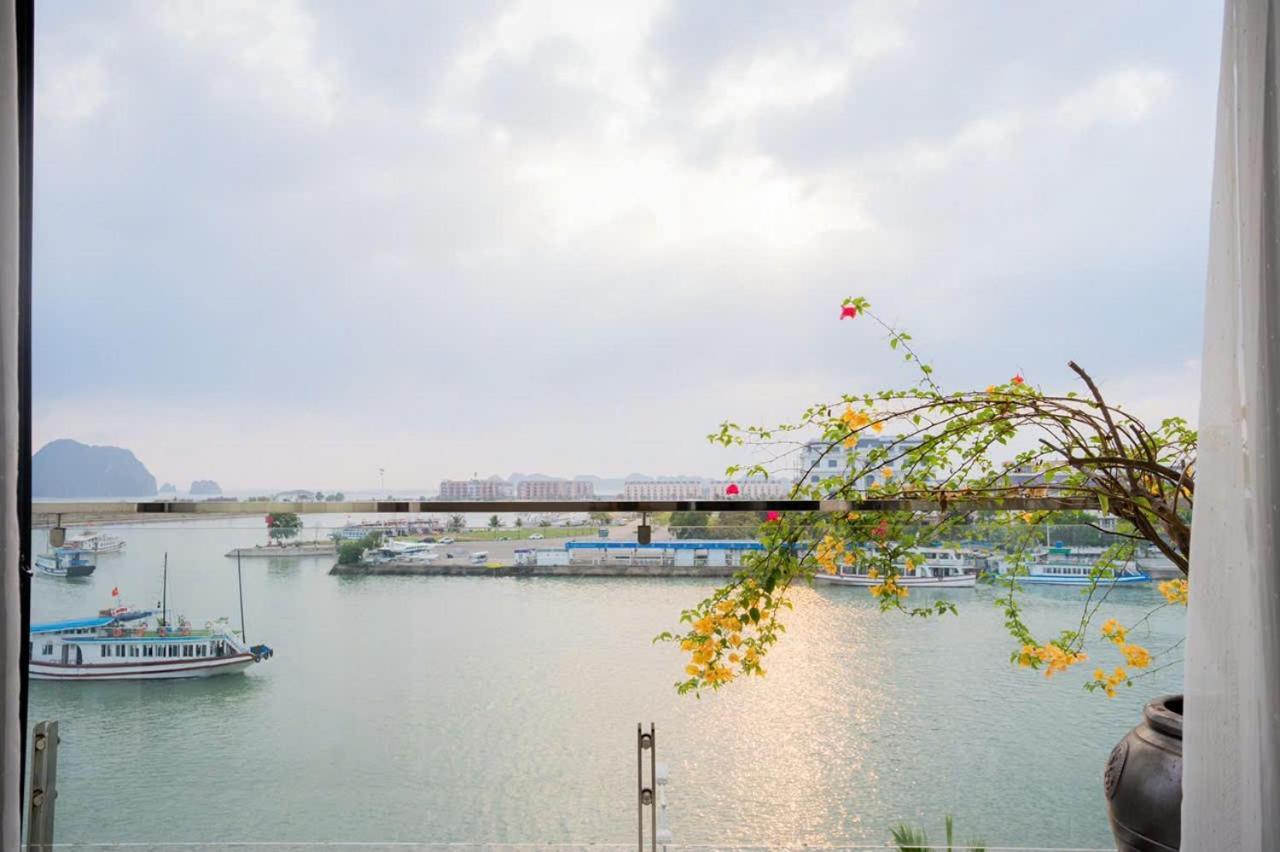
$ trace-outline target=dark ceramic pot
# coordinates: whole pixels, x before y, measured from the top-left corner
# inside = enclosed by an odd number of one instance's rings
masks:
[[[1169,695],[1153,700],[1145,706],[1142,723],[1133,728],[1117,745],[1111,754],[1104,773],[1104,781],[1111,827],[1120,852],[1173,852],[1180,848],[1180,816],[1181,804],[1183,695]]]

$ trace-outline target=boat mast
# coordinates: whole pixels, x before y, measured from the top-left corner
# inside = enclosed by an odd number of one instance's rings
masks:
[[[167,627],[167,552],[165,552],[164,557],[162,577],[162,603],[160,624]]]
[[[241,559],[239,550],[237,547],[236,559],[237,557],[237,571],[241,627],[241,639],[247,646],[247,637],[245,632],[244,615],[242,574],[241,567]]]

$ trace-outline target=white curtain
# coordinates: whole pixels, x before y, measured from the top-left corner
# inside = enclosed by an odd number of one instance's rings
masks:
[[[16,498],[18,455],[18,334],[19,218],[17,60],[14,2],[0,1],[0,779],[0,850],[18,849],[21,786],[20,767],[19,684],[19,647],[24,639],[21,634],[18,575],[18,522]]]
[[[1201,390],[1200,439],[1186,654],[1182,849],[1280,851],[1280,550],[1276,536],[1280,510],[1280,180],[1280,93],[1277,89],[1280,55],[1279,0],[1227,0],[1221,62]]]

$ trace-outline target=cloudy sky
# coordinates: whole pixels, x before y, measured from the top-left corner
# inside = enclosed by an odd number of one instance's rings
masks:
[[[1196,413],[1221,8],[1216,3],[886,3],[268,2],[47,2],[37,10],[36,297],[36,444],[59,437],[131,447],[162,481],[213,477],[227,487],[372,487],[384,467],[388,487],[414,488],[473,473],[716,473],[738,458],[704,441],[721,419],[769,423],[846,390],[866,391],[910,379],[869,325],[837,321],[843,296],[866,295],[884,317],[909,327],[946,385],[983,387],[1020,371],[1045,388],[1065,388],[1068,358],[1090,367],[1114,398],[1148,414]]]

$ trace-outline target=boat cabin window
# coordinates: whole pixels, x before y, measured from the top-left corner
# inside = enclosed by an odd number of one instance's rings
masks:
[[[115,656],[120,657],[124,657],[126,652],[124,645],[117,645],[115,648]]]
[[[139,648],[135,645],[130,645],[128,649],[128,656],[133,657],[139,657]]]
[[[100,648],[102,657],[106,657],[110,656],[110,648],[106,645],[102,645]]]
[[[42,649],[42,654],[47,655],[52,654],[53,650],[53,644],[50,642],[46,642]]]

